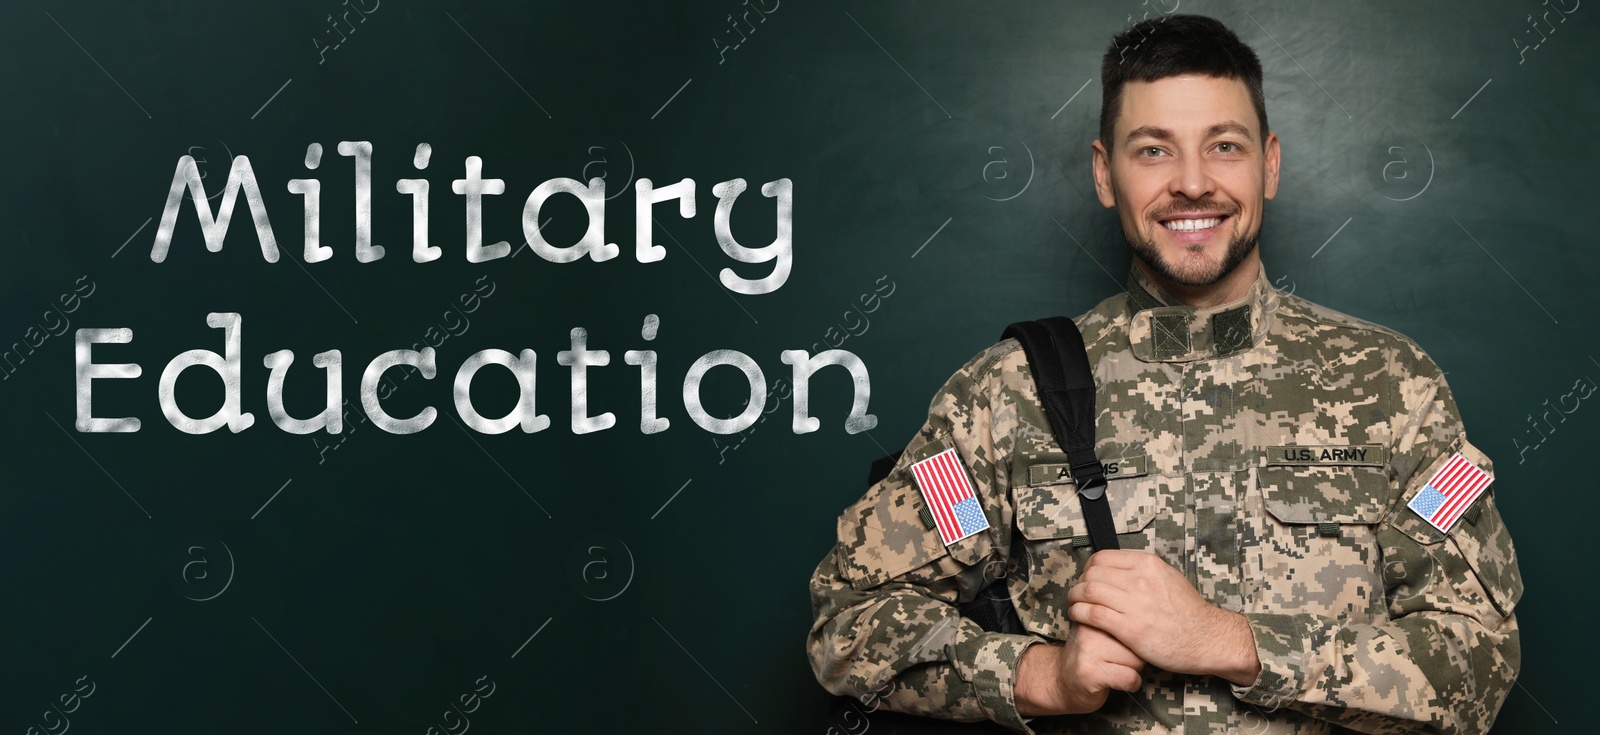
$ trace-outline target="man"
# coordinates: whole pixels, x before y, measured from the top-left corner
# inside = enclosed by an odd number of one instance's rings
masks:
[[[1256,249],[1265,200],[1276,196],[1280,142],[1267,126],[1259,60],[1229,29],[1211,18],[1174,15],[1138,24],[1115,39],[1103,62],[1103,110],[1092,166],[1100,202],[1116,212],[1135,258],[1125,289],[1077,319],[1097,381],[1097,455],[1108,466],[1108,500],[1120,548],[1091,553],[1083,512],[1018,341],[1007,339],[970,359],[934,396],[927,420],[889,475],[839,517],[837,544],[814,571],[808,654],[825,688],[901,711],[963,721],[992,720],[1023,732],[1162,733],[1485,732],[1508,694],[1520,664],[1515,608],[1523,588],[1512,545],[1495,503],[1490,460],[1467,440],[1443,371],[1408,337],[1272,288]],[[951,449],[981,508],[986,529],[945,544],[913,467]],[[1027,633],[988,632],[957,610],[1002,575]]]

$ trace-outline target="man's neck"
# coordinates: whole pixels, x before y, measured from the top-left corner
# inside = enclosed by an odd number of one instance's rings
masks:
[[[1189,286],[1173,282],[1152,272],[1143,261],[1135,256],[1134,265],[1144,277],[1184,304],[1198,308],[1205,308],[1231,302],[1244,297],[1257,278],[1261,267],[1258,247],[1226,277],[1212,284],[1201,286]]]

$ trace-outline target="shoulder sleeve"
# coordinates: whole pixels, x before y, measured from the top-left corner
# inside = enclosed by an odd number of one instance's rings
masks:
[[[1000,343],[976,356],[952,376],[932,399],[927,418],[892,471],[838,518],[836,546],[819,564],[809,584],[815,619],[806,646],[817,680],[831,692],[877,702],[892,710],[963,721],[992,720],[1028,733],[1027,722],[1016,713],[1013,688],[1016,667],[1024,649],[1042,637],[988,632],[959,614],[958,607],[1003,573],[1012,522],[1004,454],[1017,420],[997,370],[1002,357],[1017,347]],[[967,474],[988,529],[945,545],[910,468],[912,464],[952,448],[961,471]]]
[[[1519,635],[1514,609],[1524,590],[1510,535],[1499,513],[1496,495],[1506,491],[1493,481],[1443,534],[1408,505],[1457,453],[1492,476],[1494,468],[1489,458],[1467,440],[1457,406],[1441,371],[1413,345],[1411,359],[1392,366],[1400,409],[1390,450],[1394,493],[1378,532],[1388,620],[1356,624],[1321,616],[1248,614],[1263,670],[1251,686],[1234,686],[1234,695],[1253,704],[1290,707],[1356,730],[1372,733],[1487,733],[1517,676],[1520,665]]]

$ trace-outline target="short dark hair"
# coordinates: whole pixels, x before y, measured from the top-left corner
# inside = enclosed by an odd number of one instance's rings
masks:
[[[1100,122],[1100,141],[1109,151],[1114,149],[1113,128],[1120,111],[1123,85],[1129,81],[1152,82],[1163,78],[1187,74],[1242,80],[1248,88],[1258,119],[1263,144],[1268,128],[1262,82],[1262,68],[1256,53],[1221,22],[1209,17],[1187,14],[1174,14],[1144,20],[1115,35],[1102,60],[1102,102]]]

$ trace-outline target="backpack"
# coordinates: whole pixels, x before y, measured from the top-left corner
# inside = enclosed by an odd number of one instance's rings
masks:
[[[1000,339],[1015,338],[1021,343],[1056,442],[1066,453],[1094,550],[1119,548],[1105,492],[1107,485],[1103,467],[1093,451],[1095,435],[1095,383],[1081,335],[1073,321],[1061,316],[1014,323],[1008,326]],[[988,631],[1011,633],[1026,633],[1012,602],[1004,577],[990,584],[971,601],[960,607],[961,613]],[[868,477],[869,487],[886,477],[904,452],[896,452],[873,462]],[[1012,557],[1020,550],[1020,534],[1013,523]]]
[[[1095,386],[1081,334],[1072,320],[1060,316],[1009,324],[1000,339],[1015,337],[1021,343],[1057,444],[1066,453],[1094,550],[1119,547],[1105,492],[1107,486],[1103,466],[1092,450],[1095,437]],[[1026,633],[1003,577],[984,588],[973,600],[960,606],[960,612],[987,631],[1017,634]],[[1009,729],[992,722],[964,723],[905,714],[873,708],[870,721],[885,733],[925,733],[948,734],[1009,733]],[[828,717],[841,722],[865,721],[865,715],[851,698],[835,696]],[[888,476],[904,452],[890,454],[871,463],[868,475],[869,487]],[[1013,523],[1011,556],[1014,560],[1021,551],[1021,535]]]

